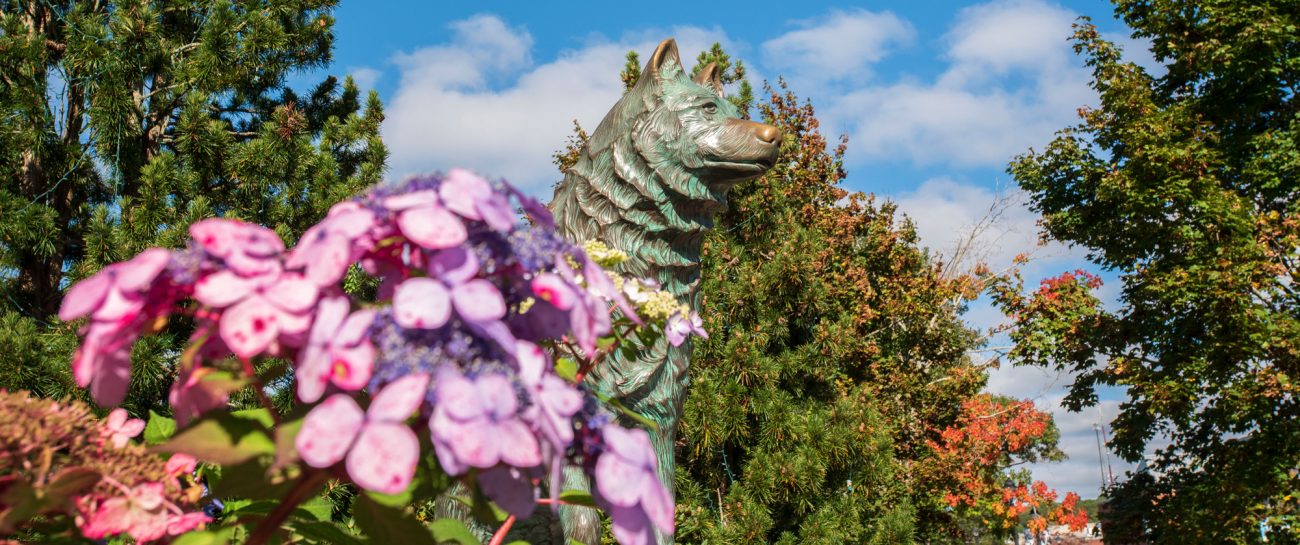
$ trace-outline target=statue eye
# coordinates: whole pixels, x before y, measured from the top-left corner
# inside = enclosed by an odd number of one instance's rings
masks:
[[[704,111],[710,114],[716,113],[718,109],[718,106],[716,102],[711,101],[705,103],[701,106]]]

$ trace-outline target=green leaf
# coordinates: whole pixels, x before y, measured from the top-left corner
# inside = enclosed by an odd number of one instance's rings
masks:
[[[9,534],[20,524],[35,516],[40,510],[42,502],[37,498],[36,492],[26,479],[18,475],[12,475],[0,481],[0,505],[5,506],[0,512],[0,534]]]
[[[316,496],[305,501],[297,507],[296,513],[307,516],[310,520],[324,521],[329,521],[333,510],[333,504],[325,498],[320,496]]]
[[[365,495],[377,503],[390,507],[399,509],[411,504],[412,493],[414,489],[414,480],[412,485],[402,492],[397,494],[384,494],[371,491],[365,491]]]
[[[571,382],[576,382],[576,376],[578,369],[577,363],[574,359],[561,357],[555,361],[555,373],[562,378]]]
[[[596,507],[594,500],[589,492],[574,490],[564,490],[559,496],[560,501],[570,504],[588,507]]]
[[[629,409],[617,400],[601,394],[593,392],[597,398],[604,402],[607,406],[632,419],[653,431],[658,429],[658,424],[646,417]]]
[[[175,420],[171,418],[162,416],[151,410],[149,412],[149,418],[143,433],[143,438],[146,444],[150,446],[161,444],[172,437],[175,433],[177,429],[177,424]]]
[[[455,543],[461,545],[480,545],[479,541],[465,526],[461,521],[455,519],[445,518],[435,520],[430,524],[430,528],[439,544],[450,543]]]
[[[347,532],[337,524],[327,521],[291,521],[287,526],[294,532],[313,542],[331,545],[361,545],[365,541]]]
[[[249,411],[223,412],[212,413],[178,433],[166,443],[153,447],[155,451],[189,454],[202,461],[223,465],[240,464],[256,457],[275,453],[275,444],[269,433],[270,417],[263,408]]]
[[[63,469],[45,486],[40,490],[48,503],[61,502],[84,491],[100,481],[101,473],[85,467],[69,467]]]
[[[185,533],[172,541],[172,545],[226,545],[233,536],[236,529],[232,527],[211,531],[198,531]]]
[[[214,496],[226,498],[234,497],[258,500],[277,500],[285,495],[292,486],[294,475],[273,475],[274,478],[268,477],[268,467],[265,458],[254,458],[239,464],[223,466],[213,471],[209,480],[209,486]]]
[[[408,515],[405,511],[379,504],[365,495],[360,495],[353,506],[353,517],[358,526],[373,543],[385,543],[409,545],[437,545],[438,543],[430,529],[415,519],[413,515]]]

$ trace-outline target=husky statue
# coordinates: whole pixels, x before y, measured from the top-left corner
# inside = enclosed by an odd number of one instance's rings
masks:
[[[667,39],[657,47],[635,85],[619,100],[591,135],[577,161],[556,188],[551,207],[558,229],[574,241],[599,240],[629,255],[622,272],[659,281],[661,287],[698,312],[699,308],[700,252],[705,232],[713,226],[714,215],[726,206],[728,192],[734,184],[760,176],[773,166],[782,137],[776,127],[743,119],[740,110],[723,97],[717,65],[707,65],[693,79],[684,71],[674,39]],[[659,477],[670,492],[674,490],[674,440],[688,381],[690,342],[674,348],[663,338],[652,345],[638,347],[636,358],[625,358],[617,352],[588,376],[585,384],[655,422],[659,429],[649,431],[658,460]],[[596,512],[588,508],[564,506],[560,510],[565,539],[598,545],[600,525]],[[590,490],[588,479],[575,468],[566,473],[564,489]],[[660,535],[660,543],[671,543],[671,536]]]

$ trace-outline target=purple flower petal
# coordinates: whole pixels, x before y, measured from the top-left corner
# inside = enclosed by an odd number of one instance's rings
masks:
[[[302,459],[309,465],[319,468],[329,467],[342,460],[354,441],[364,422],[364,414],[358,405],[346,394],[335,394],[311,410],[305,419],[303,424],[295,439],[295,445]]]
[[[475,277],[479,273],[480,263],[476,255],[462,246],[456,246],[438,252],[430,259],[426,267],[431,276],[438,278],[451,285],[461,284]]]
[[[465,320],[475,322],[483,322],[502,319],[505,315],[507,310],[505,302],[499,290],[490,281],[483,279],[474,279],[460,285],[455,286],[452,291],[452,300],[457,313]]]
[[[400,326],[410,329],[435,329],[445,324],[450,316],[451,304],[448,292],[441,282],[428,278],[411,278],[398,285],[393,296],[394,319]]]
[[[645,472],[644,468],[630,463],[613,452],[606,451],[597,460],[594,474],[596,487],[602,497],[615,506],[626,507],[634,506],[640,501],[641,491],[651,477]]]
[[[444,179],[439,189],[439,194],[446,208],[467,219],[478,220],[482,219],[477,204],[492,195],[492,188],[484,179],[468,171],[461,169],[451,169]]]
[[[467,231],[462,221],[446,209],[436,205],[430,205],[403,210],[398,216],[397,221],[403,235],[423,248],[436,250],[454,247],[464,242],[467,238]]]
[[[64,321],[70,321],[86,315],[97,309],[114,287],[114,282],[109,271],[103,270],[74,284],[63,298],[59,312],[59,318]]]
[[[367,411],[367,419],[376,422],[402,422],[418,409],[425,398],[431,377],[425,373],[417,373],[404,376],[386,386],[376,395]]]
[[[355,445],[347,455],[346,468],[350,477],[360,486],[365,489],[386,494],[396,494],[405,490],[412,481],[419,458],[419,442],[414,432],[404,424],[367,422],[362,429]]]
[[[477,481],[483,493],[504,510],[520,519],[527,518],[536,508],[537,491],[528,476],[521,469],[505,466],[497,466],[479,473]]]

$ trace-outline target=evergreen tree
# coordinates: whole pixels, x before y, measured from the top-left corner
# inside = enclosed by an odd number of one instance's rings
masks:
[[[331,77],[301,97],[285,84],[292,73],[322,67],[330,60],[333,0],[191,1],[0,1],[0,110],[6,118],[0,140],[0,347],[7,360],[0,368],[0,388],[34,390],[38,395],[57,396],[74,392],[69,371],[76,324],[62,324],[56,317],[62,293],[71,283],[151,246],[173,247],[185,241],[187,225],[208,216],[236,217],[271,227],[291,243],[333,203],[380,179],[387,153],[377,134],[383,111],[373,91],[363,110],[357,86]],[[172,381],[172,364],[188,331],[185,323],[171,323],[166,334],[135,347],[131,394],[127,404],[137,415],[150,408],[165,413],[166,389]]]
[[[1100,95],[1100,107],[1080,110],[1081,123],[1064,130],[1041,151],[1032,150],[1010,164],[1010,171],[1031,196],[1049,237],[1086,248],[1093,262],[1119,277],[1119,304],[1109,309],[1090,291],[1097,286],[1085,276],[1070,274],[1047,281],[1034,293],[1022,294],[1017,284],[1007,285],[1001,297],[1010,314],[1019,317],[1014,356],[1024,363],[1067,369],[1076,377],[1066,404],[1075,411],[1097,403],[1100,387],[1120,386],[1126,398],[1115,421],[1111,445],[1124,458],[1135,462],[1161,443],[1147,469],[1111,491],[1107,509],[1122,528],[1112,536],[1144,531],[1143,543],[1294,543],[1300,535],[1300,476],[1300,406],[1295,379],[1300,375],[1300,297],[1295,288],[1300,269],[1300,112],[1300,4],[1290,1],[1116,0],[1117,13],[1139,38],[1149,40],[1162,71],[1154,73],[1124,59],[1119,48],[1086,22],[1076,27],[1075,48],[1093,70],[1093,86]]]

